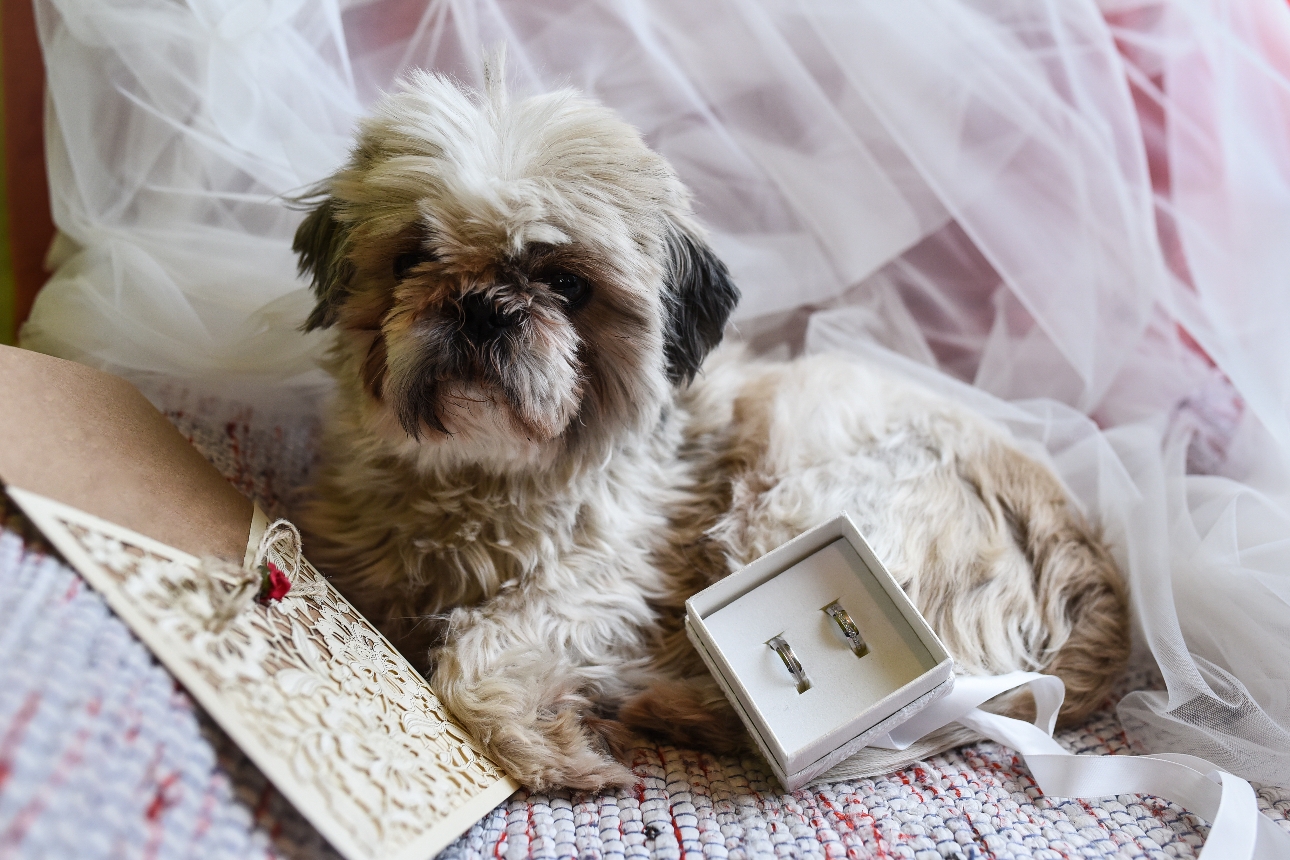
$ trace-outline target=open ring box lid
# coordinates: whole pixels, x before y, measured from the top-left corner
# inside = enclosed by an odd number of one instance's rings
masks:
[[[796,789],[892,729],[953,689],[953,662],[942,643],[844,512],[781,546],[687,600],[686,632],[783,785],[790,790]],[[838,600],[858,628],[869,652],[859,658],[825,607]],[[801,693],[780,655],[766,643],[781,635],[802,665],[812,686]]]

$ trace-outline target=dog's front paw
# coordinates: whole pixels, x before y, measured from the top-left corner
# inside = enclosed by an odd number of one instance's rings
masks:
[[[608,749],[610,745],[599,731],[603,721],[593,718],[585,719],[574,709],[567,708],[546,714],[527,724],[513,724],[496,727],[484,745],[494,760],[516,779],[533,790],[542,791],[561,786],[590,791],[598,791],[632,785],[638,780],[631,770],[612,758]]]
[[[472,733],[492,759],[517,780],[533,790],[542,791],[561,786],[593,791],[632,785],[637,780],[632,772],[612,757],[629,746],[629,733],[618,723],[594,716],[592,701],[570,689],[571,684],[549,678],[513,677],[502,671],[495,671],[484,680],[466,681],[446,670],[441,662],[433,684],[451,713]]]

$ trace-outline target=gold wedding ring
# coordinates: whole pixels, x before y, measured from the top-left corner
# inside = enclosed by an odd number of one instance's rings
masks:
[[[777,635],[765,643],[777,653],[796,682],[796,688],[799,695],[811,688],[811,683],[798,659],[787,642],[782,635]]]
[[[824,607],[822,611],[826,612],[836,623],[853,651],[857,657],[863,657],[869,653],[869,649],[862,636],[857,626],[846,610],[837,600]]]

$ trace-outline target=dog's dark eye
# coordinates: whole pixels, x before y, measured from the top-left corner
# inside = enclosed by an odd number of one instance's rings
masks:
[[[589,297],[591,292],[590,285],[586,279],[573,273],[565,271],[558,271],[548,276],[547,281],[551,290],[562,297],[565,301],[566,307],[572,310],[581,307]]]
[[[433,259],[433,255],[423,249],[398,255],[394,259],[392,267],[394,277],[398,280],[403,280],[408,276],[412,269],[424,262]]]

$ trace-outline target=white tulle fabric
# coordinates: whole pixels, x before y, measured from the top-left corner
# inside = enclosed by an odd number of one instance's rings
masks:
[[[319,337],[297,333],[311,303],[288,246],[300,214],[284,203],[342,163],[356,116],[409,67],[426,66],[478,84],[485,51],[504,43],[518,90],[576,85],[621,111],[679,170],[746,296],[735,319],[741,335],[762,351],[843,350],[896,367],[1006,423],[1036,454],[1050,461],[1111,540],[1131,581],[1142,657],[1157,662],[1168,691],[1132,692],[1118,706],[1129,735],[1145,750],[1195,753],[1253,781],[1290,785],[1290,178],[1290,5],[1283,0],[650,0],[186,0],[35,0],[49,74],[48,151],[56,221],[65,235],[51,256],[57,268],[23,333],[25,344],[139,378],[158,373],[214,389],[274,385],[282,397],[318,384]]]

